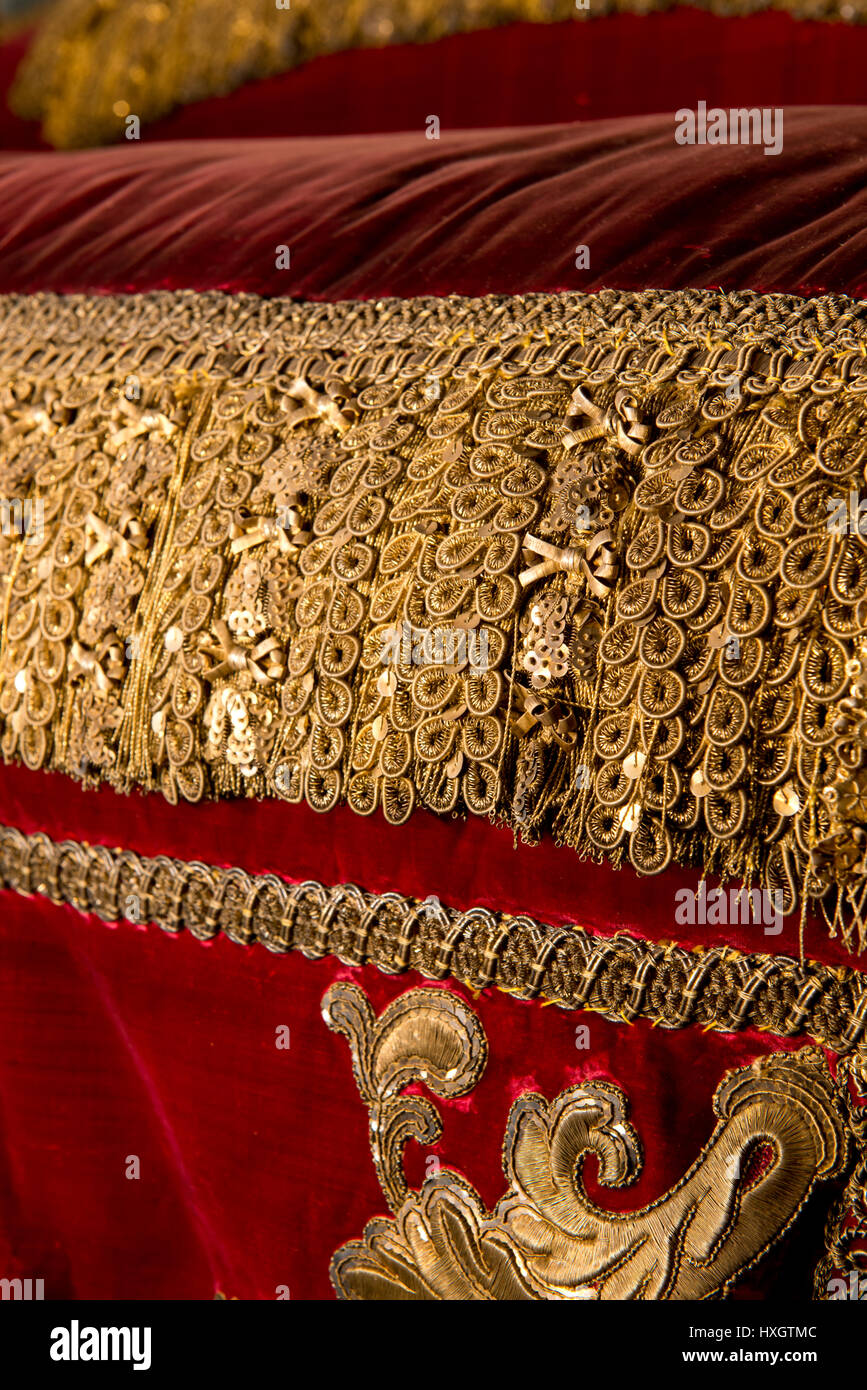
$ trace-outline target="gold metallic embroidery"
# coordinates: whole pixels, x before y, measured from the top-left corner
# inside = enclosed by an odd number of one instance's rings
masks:
[[[727,1032],[753,1027],[780,1037],[808,1036],[846,1057],[867,1076],[867,980],[859,972],[797,961],[781,955],[746,955],[728,947],[697,951],[620,934],[607,939],[575,925],[557,928],[477,906],[462,912],[439,902],[419,902],[392,892],[373,894],[352,885],[326,886],[311,880],[293,885],[276,876],[158,856],[150,859],[126,850],[52,840],[41,832],[27,837],[11,827],[0,827],[0,887],[24,894],[37,893],[108,921],[154,922],[170,934],[186,930],[205,942],[221,934],[241,945],[259,944],[278,954],[298,949],[311,960],[333,955],[351,967],[373,964],[389,976],[412,970],[431,980],[457,980],[475,991],[493,987],[522,1000],[539,999],[566,1009],[585,1009],[624,1024],[643,1018],[666,1030],[693,1026]]]
[[[396,1210],[408,1194],[402,1167],[403,1149],[411,1138],[422,1144],[434,1144],[441,1135],[441,1124],[434,1106],[425,1097],[404,1095],[406,1086],[419,1081],[436,1096],[448,1098],[464,1095],[476,1085],[487,1061],[487,1041],[477,1016],[458,997],[445,991],[419,989],[398,997],[377,1020],[364,993],[353,986],[336,986],[324,997],[323,1014],[329,1027],[344,1033],[349,1041],[356,1083],[370,1113],[370,1145],[379,1180],[391,1207]]]
[[[146,123],[177,106],[228,92],[248,81],[291,69],[318,55],[354,48],[424,41],[519,20],[539,22],[592,19],[611,12],[665,10],[678,0],[595,0],[587,10],[577,9],[573,0],[462,0],[459,5],[444,5],[441,0],[401,0],[400,4],[369,0],[298,0],[280,9],[270,0],[246,0],[242,8],[227,0],[60,0],[43,22],[16,79],[13,106],[25,119],[42,120],[46,140],[62,148],[117,140],[130,113]],[[722,15],[748,14],[770,8],[784,9],[802,18],[858,22],[867,18],[865,0],[695,0],[700,7]]]
[[[713,1098],[718,1124],[708,1144],[680,1182],[650,1206],[631,1212],[609,1212],[591,1202],[581,1177],[584,1157],[596,1155],[601,1185],[627,1187],[641,1172],[642,1153],[623,1092],[609,1082],[585,1082],[561,1092],[552,1103],[535,1093],[518,1097],[509,1116],[502,1155],[508,1190],[491,1213],[467,1181],[447,1169],[426,1180],[420,1191],[407,1191],[400,1167],[403,1142],[411,1136],[429,1144],[440,1133],[430,1101],[401,1093],[408,1084],[422,1080],[435,1095],[462,1094],[475,1080],[484,1060],[481,1026],[466,1005],[445,991],[411,991],[392,1003],[377,1021],[362,991],[350,984],[334,984],[322,1000],[325,1023],[349,1037],[358,1086],[371,1114],[371,1142],[380,1179],[396,1219],[371,1221],[362,1240],[342,1247],[332,1259],[331,1277],[339,1297],[355,1299],[700,1299],[721,1295],[778,1240],[799,1213],[817,1183],[837,1175],[847,1163],[849,1148],[844,1109],[823,1055],[817,1048],[772,1055],[728,1074]]]
[[[865,946],[864,726],[867,559],[858,528],[828,524],[863,476],[867,404],[867,313],[853,301],[687,291],[316,305],[189,293],[110,298],[10,297],[0,300],[0,489],[23,519],[0,535],[0,573],[5,577],[0,652],[0,749],[4,758],[196,802],[201,796],[279,796],[327,812],[340,801],[401,825],[418,805],[503,819],[530,841],[546,830],[581,852],[653,875],[674,860],[766,888],[788,913],[803,896],[825,898],[831,924],[852,948]]]

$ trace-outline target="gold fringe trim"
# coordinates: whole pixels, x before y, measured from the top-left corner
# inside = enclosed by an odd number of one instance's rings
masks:
[[[444,36],[517,21],[546,22],[589,19],[621,11],[644,13],[672,8],[675,0],[593,0],[587,9],[576,9],[575,0],[465,0],[452,6],[440,0],[406,0],[389,6],[377,0],[291,0],[291,7],[277,8],[274,0],[246,0],[242,8],[229,0],[60,0],[44,21],[16,79],[11,103],[22,118],[42,121],[45,140],[61,149],[112,142],[124,134],[127,115],[136,115],[143,124],[157,119],[178,106],[230,92],[249,81],[286,71],[320,55],[354,48],[436,40]],[[699,6],[719,15],[745,15],[771,8],[785,10],[799,18],[859,22],[867,20],[866,0],[697,0]]]
[[[11,826],[0,827],[0,887],[23,895],[38,894],[109,922],[154,923],[172,935],[185,930],[204,942],[222,935],[243,946],[258,944],[277,954],[299,949],[309,960],[332,956],[355,968],[371,963],[390,976],[413,970],[430,980],[456,980],[476,992],[492,987],[521,1000],[539,1000],[565,1009],[590,1011],[624,1025],[643,1018],[666,1030],[693,1026],[722,1033],[754,1028],[780,1038],[807,1036],[847,1059],[862,1087],[867,1089],[867,978],[857,971],[795,960],[780,955],[744,954],[727,947],[703,950],[641,940],[622,933],[607,939],[576,925],[560,928],[478,907],[461,912],[432,897],[422,902],[391,892],[375,895],[353,885],[326,886],[313,880],[291,885],[278,877],[161,856],[150,858],[127,851],[71,841],[54,842],[43,832],[27,836]]]
[[[685,292],[308,304],[188,293],[109,298],[32,296],[0,298],[0,750],[4,759],[196,802],[204,796],[276,796],[327,811],[339,801],[401,825],[417,805],[504,820],[529,841],[547,830],[582,853],[655,875],[673,860],[765,889],[785,914],[810,895],[827,906],[831,932],[862,948],[867,794],[867,552],[857,524],[867,422],[867,310],[850,300]]]

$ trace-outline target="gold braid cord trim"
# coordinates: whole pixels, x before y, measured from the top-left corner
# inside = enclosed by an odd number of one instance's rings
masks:
[[[621,1024],[643,1018],[667,1030],[696,1025],[705,1030],[731,1032],[750,1027],[781,1037],[807,1036],[847,1058],[867,1085],[867,977],[855,971],[773,955],[746,955],[727,947],[696,951],[621,935],[606,939],[576,925],[560,928],[478,907],[462,912],[431,898],[422,903],[393,892],[375,895],[350,884],[330,887],[311,881],[291,885],[273,874],[261,875],[166,857],[147,858],[128,851],[50,839],[41,832],[28,837],[12,827],[0,827],[0,887],[22,894],[38,894],[108,921],[154,922],[170,934],[186,930],[205,942],[221,934],[242,945],[260,944],[276,954],[298,949],[310,960],[332,955],[354,968],[372,963],[388,975],[414,970],[429,979],[459,981],[475,991],[493,987],[522,1000],[538,999],[566,1009],[589,1010]]]
[[[551,1103],[539,1094],[523,1094],[513,1104],[504,1137],[503,1166],[509,1187],[492,1212],[487,1210],[475,1189],[456,1172],[437,1169],[417,1192],[408,1190],[401,1161],[407,1141],[435,1144],[443,1131],[438,1111],[426,1097],[405,1092],[414,1083],[441,1099],[464,1095],[476,1085],[486,1065],[487,1043],[480,1020],[463,1001],[443,990],[414,989],[392,1002],[377,1019],[363,991],[341,982],[330,987],[322,1003],[325,1023],[348,1038],[358,1088],[370,1115],[369,1134],[376,1172],[395,1219],[370,1222],[361,1241],[343,1246],[332,1259],[331,1274],[338,1296],[350,1299],[546,1300],[623,1299],[681,1300],[719,1297],[775,1244],[803,1209],[816,1184],[848,1170],[853,1138],[863,1147],[863,1118],[851,1093],[845,1064],[834,1081],[820,1049],[775,1054],[727,1074],[713,1098],[716,1131],[682,1179],[653,1204],[638,1211],[610,1212],[592,1202],[583,1183],[584,1159],[594,1155],[602,1187],[625,1187],[638,1177],[643,1161],[640,1139],[628,1119],[629,1100],[610,1080],[587,1081],[562,1091]],[[857,1265],[838,1244],[832,1221],[827,1254],[817,1273],[815,1296],[828,1299],[835,1291],[825,1275]]]
[[[123,298],[0,298],[0,577],[0,750],[4,759],[176,798],[280,796],[326,812],[340,800],[400,825],[416,806],[506,820],[528,840],[549,828],[560,842],[652,875],[674,860],[763,886],[788,913],[801,895],[835,895],[832,925],[854,947],[865,880],[867,565],[858,498],[867,459],[867,310],[849,300],[686,292],[311,304],[185,293]]]
[[[587,9],[576,8],[575,0],[399,0],[295,0],[281,8],[269,0],[133,0],[59,0],[41,26],[16,79],[12,104],[23,118],[42,121],[46,140],[62,148],[104,143],[119,138],[131,113],[146,123],[167,114],[173,107],[232,91],[248,81],[285,71],[319,55],[354,48],[426,41],[519,20],[539,22],[589,19],[621,11],[644,13],[672,8],[675,0],[590,0]],[[744,15],[771,8],[786,10],[800,18],[860,22],[867,20],[867,0],[694,0],[700,7],[721,15]]]

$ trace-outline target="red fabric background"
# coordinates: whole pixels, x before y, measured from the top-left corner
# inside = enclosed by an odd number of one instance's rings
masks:
[[[346,1040],[326,1029],[319,1003],[332,979],[355,979],[377,1009],[420,980],[267,953],[220,940],[207,947],[188,937],[168,938],[157,929],[109,928],[70,909],[4,894],[0,921],[0,1274],[46,1279],[46,1298],[212,1298],[215,1288],[237,1298],[274,1299],[278,1285],[288,1285],[293,1299],[329,1297],[328,1259],[341,1242],[360,1237],[367,1220],[386,1213],[367,1145],[368,1116],[355,1088]],[[443,1165],[462,1171],[491,1205],[504,1191],[500,1149],[511,1100],[526,1089],[549,1097],[587,1077],[608,1077],[625,1089],[645,1152],[644,1174],[632,1188],[592,1193],[601,1204],[626,1210],[653,1200],[683,1176],[714,1128],[710,1100],[724,1072],[778,1046],[760,1034],[717,1035],[608,1024],[598,1017],[518,1002],[491,990],[476,999],[455,988],[477,1010],[489,1038],[490,1057],[484,1077],[467,1097],[439,1104],[445,1131],[435,1151]],[[830,1193],[826,1186],[787,1239],[745,1281],[739,1296],[807,1299]],[[420,1184],[428,1151],[410,1145],[410,1184]],[[590,1026],[590,1050],[576,1050],[576,1023]],[[275,1049],[275,1029],[290,1026],[290,1050]],[[127,1157],[141,1159],[140,1180],[125,1178]]]
[[[145,140],[356,133],[421,129],[428,114],[438,114],[445,130],[576,121],[673,110],[706,100],[709,105],[774,107],[819,104],[861,104],[864,100],[864,71],[867,64],[867,26],[800,22],[781,12],[726,18],[685,7],[662,14],[603,16],[588,23],[520,24],[450,38],[434,43],[331,54],[271,79],[248,83],[231,94],[187,105],[145,129]],[[0,98],[0,148],[34,149],[42,146],[38,123],[18,121]],[[30,37],[19,34],[0,48],[0,93],[6,93]]]
[[[221,289],[318,299],[439,294],[704,286],[796,293],[867,293],[867,128],[861,108],[788,110],[783,153],[768,158],[758,146],[676,146],[673,115],[499,132],[459,132],[430,143],[421,133],[294,140],[165,142],[74,153],[0,156],[0,292],[126,292],[166,288]],[[575,270],[577,244],[590,246],[590,270]],[[275,269],[277,246],[291,247],[291,269]]]
[[[675,921],[676,891],[682,887],[696,888],[698,871],[673,867],[656,878],[641,878],[629,867],[616,872],[610,865],[581,860],[571,848],[555,846],[549,836],[536,847],[514,842],[510,831],[481,818],[451,819],[418,809],[405,827],[388,826],[379,812],[367,819],[341,805],[323,817],[307,806],[278,801],[229,801],[172,807],[158,795],[122,797],[108,788],[88,790],[60,774],[34,773],[22,767],[0,765],[0,821],[30,834],[40,829],[56,840],[72,839],[227,866],[238,865],[253,873],[275,873],[295,883],[312,878],[329,885],[350,882],[372,892],[394,891],[422,900],[432,894],[462,911],[477,905],[518,915],[526,912],[551,925],[577,924],[608,936],[621,929],[650,940],[675,940],[686,946],[732,945],[746,953],[799,954],[800,913],[786,919],[780,935],[767,935],[762,926],[680,925]],[[829,940],[825,924],[809,914],[805,922],[805,955],[831,965],[864,965],[837,940]]]

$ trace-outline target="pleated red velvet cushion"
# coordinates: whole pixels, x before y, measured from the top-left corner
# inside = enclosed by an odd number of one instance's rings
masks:
[[[147,143],[77,153],[7,154],[0,159],[0,292],[126,292],[168,288],[221,289],[316,299],[630,288],[709,287],[812,294],[826,291],[862,295],[867,284],[867,129],[860,107],[786,110],[782,153],[768,157],[760,145],[682,146],[674,142],[674,115],[631,117],[582,125],[451,133],[431,142],[420,132],[361,137]],[[576,246],[589,247],[589,269],[576,269]],[[290,268],[277,269],[279,246],[290,248]]]

